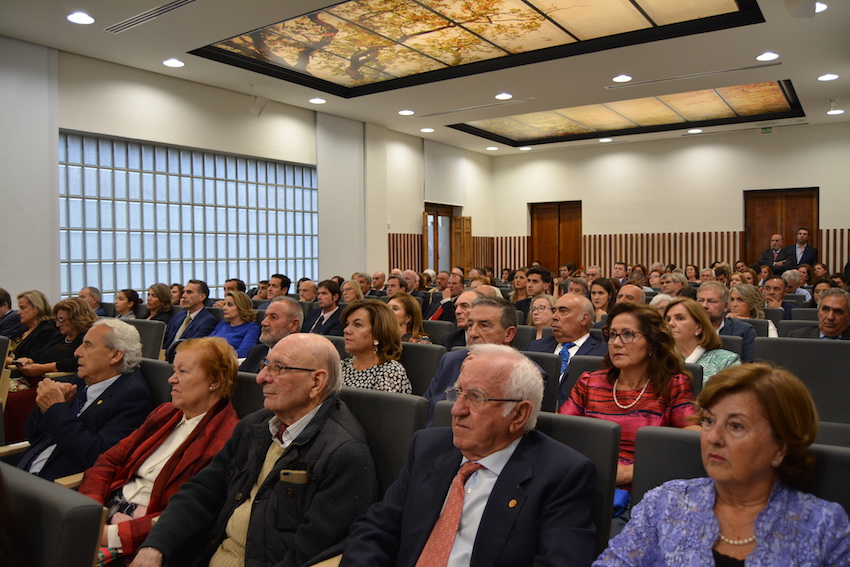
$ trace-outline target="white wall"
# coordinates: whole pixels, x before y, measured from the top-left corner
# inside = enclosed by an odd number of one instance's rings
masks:
[[[779,128],[769,135],[748,132],[636,143],[614,144],[555,151],[535,151],[493,159],[494,226],[498,227],[497,236],[528,235],[527,202],[582,200],[584,234],[618,234],[622,233],[743,230],[743,190],[820,187],[820,228],[850,227],[850,192],[846,189],[850,175],[850,122],[831,125]]]
[[[0,285],[11,294],[14,308],[17,293],[35,288],[42,290],[53,302],[59,299],[58,267],[59,263],[58,216],[57,55],[56,51],[45,47],[0,37],[0,219]]]

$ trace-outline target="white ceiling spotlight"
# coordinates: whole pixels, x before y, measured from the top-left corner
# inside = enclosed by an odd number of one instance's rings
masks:
[[[504,92],[499,94],[495,95],[495,98],[499,100],[509,100],[513,98],[513,95],[509,93]]]
[[[400,115],[405,116],[411,116],[415,114],[415,112],[411,110],[401,110],[397,113]]]
[[[838,104],[839,100],[837,99],[828,99],[827,101],[830,107],[830,108],[827,112],[828,115],[834,116],[843,114],[844,110],[836,108]]]
[[[318,105],[325,104],[327,101],[325,99],[318,97],[314,97],[308,100],[309,103]]]
[[[823,82],[832,81],[837,79],[840,77],[836,74],[830,73],[828,73],[818,77],[818,80]]]
[[[163,61],[163,65],[172,68],[182,68],[185,64],[181,60],[174,58],[170,58]]]
[[[84,12],[75,12],[68,15],[67,20],[73,23],[81,25],[89,25],[95,22],[94,18]]]
[[[779,58],[779,54],[772,52],[768,51],[761,54],[756,57],[757,61],[766,62],[775,60]]]
[[[690,134],[699,134],[703,132],[703,130],[698,128],[692,128],[694,129],[689,129],[688,132]]]
[[[632,77],[626,74],[621,74],[612,78],[612,81],[618,83],[623,83],[628,82],[632,80]]]
[[[532,147],[526,146],[522,147],[517,148],[521,151],[528,151],[532,150]]]
[[[613,141],[613,139],[611,138],[603,138],[599,139],[600,144],[601,143],[609,143]]]
[[[499,148],[495,146],[490,146],[485,148],[488,151],[497,151]]]
[[[420,132],[425,133],[432,133],[435,131],[434,128],[430,128],[426,127],[427,128],[422,128],[421,127]]]

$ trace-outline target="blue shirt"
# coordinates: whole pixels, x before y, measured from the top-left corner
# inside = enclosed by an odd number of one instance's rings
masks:
[[[248,322],[235,326],[231,326],[229,322],[223,320],[218,323],[213,331],[210,335],[212,337],[223,337],[237,352],[238,358],[245,358],[251,348],[258,343],[259,337],[261,330],[260,326],[254,322]]]

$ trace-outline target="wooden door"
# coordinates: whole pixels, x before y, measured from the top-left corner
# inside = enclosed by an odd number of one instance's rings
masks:
[[[581,245],[582,239],[581,201],[530,204],[531,224],[531,237],[529,245],[529,262],[539,260],[542,265],[557,275],[559,266],[569,261],[575,262],[578,267],[582,265]]]
[[[749,264],[754,263],[762,252],[768,248],[771,235],[779,233],[783,236],[785,246],[795,243],[797,230],[804,227],[810,229],[809,245],[818,249],[819,213],[819,188],[797,189],[765,190],[744,191],[745,208],[744,245],[744,259]]]
[[[451,225],[452,236],[451,239],[451,267],[458,266],[463,267],[465,275],[468,274],[469,270],[473,268],[473,252],[471,222],[471,217],[453,217]]]
[[[450,270],[451,244],[451,228],[453,216],[453,206],[425,203],[425,209],[423,213],[422,244],[423,269],[428,268],[438,271],[443,270]]]

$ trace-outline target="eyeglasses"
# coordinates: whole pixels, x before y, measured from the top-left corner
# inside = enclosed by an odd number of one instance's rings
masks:
[[[530,310],[534,313],[544,312],[548,310],[554,312],[555,310],[554,308],[545,306],[538,306],[540,307],[535,307]]]
[[[644,334],[636,331],[626,330],[618,333],[614,332],[603,333],[603,337],[607,343],[613,343],[619,337],[623,344],[629,344],[633,342],[638,335]]]
[[[68,321],[68,319],[59,317],[58,316],[55,320],[56,324],[60,325],[63,324]]]
[[[268,359],[263,359],[259,365],[259,371],[266,369],[271,377],[279,377],[286,371],[304,371],[311,372],[316,371],[316,369],[308,368],[287,366],[277,363],[268,362]]]
[[[466,392],[458,388],[447,388],[445,392],[447,400],[454,403],[461,397],[465,397],[470,404],[476,407],[482,407],[485,402],[493,401],[502,402],[519,402],[524,400],[518,399],[487,398],[480,392],[474,390]]]

